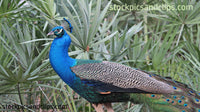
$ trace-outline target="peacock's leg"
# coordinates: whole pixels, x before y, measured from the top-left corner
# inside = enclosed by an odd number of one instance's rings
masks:
[[[102,104],[93,104],[91,105],[95,108],[96,112],[104,112],[103,109],[103,108]]]
[[[113,108],[112,107],[111,103],[104,103],[105,108],[106,106],[107,112],[114,112]]]

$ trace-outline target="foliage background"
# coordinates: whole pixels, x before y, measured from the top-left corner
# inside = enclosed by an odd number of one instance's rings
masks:
[[[67,30],[68,26],[62,20],[64,16],[71,22],[74,29],[72,34],[69,34],[73,41],[69,51],[71,57],[79,59],[86,59],[105,60],[112,61],[124,64],[150,72],[164,76],[171,77],[175,80],[185,83],[195,90],[200,92],[200,14],[200,2],[193,0],[162,0],[137,0],[133,1],[127,0],[114,0],[112,1],[106,0],[21,0],[0,0],[0,89],[0,110],[5,112],[5,105],[16,105],[24,107],[17,111],[45,111],[92,112],[94,110],[89,103],[71,90],[56,74],[52,69],[49,63],[48,56],[49,48],[53,38],[45,36],[52,28],[58,25],[64,25]],[[194,9],[181,11],[177,10],[135,10],[129,11],[115,10],[111,10],[111,5],[126,5],[160,5],[164,4],[176,6],[181,5],[192,5]],[[126,102],[124,103],[113,103],[115,112],[127,111],[136,112],[140,111],[141,105]],[[35,109],[30,106],[35,105],[48,105],[48,109]],[[60,109],[53,106],[56,105],[66,105],[65,109]]]

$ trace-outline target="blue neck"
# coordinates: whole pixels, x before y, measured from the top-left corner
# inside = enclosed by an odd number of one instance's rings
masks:
[[[75,77],[75,74],[71,71],[70,67],[74,66],[76,62],[76,60],[69,57],[68,53],[68,49],[70,45],[71,41],[70,36],[69,38],[69,34],[68,36],[66,32],[62,37],[56,37],[53,42],[51,46],[49,56],[50,62],[52,66],[56,73],[60,76],[63,81],[69,85],[72,84]]]

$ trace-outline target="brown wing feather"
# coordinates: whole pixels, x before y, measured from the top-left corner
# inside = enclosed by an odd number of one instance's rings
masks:
[[[133,69],[131,67],[116,63],[112,62],[104,61],[100,63],[91,63],[79,65],[75,66],[71,68],[74,73],[79,77],[81,77],[81,79],[93,80],[103,82],[107,84],[110,84],[117,87],[124,88],[135,88],[144,91],[154,93],[174,93],[175,91],[173,87],[165,82],[159,80],[142,71]]]

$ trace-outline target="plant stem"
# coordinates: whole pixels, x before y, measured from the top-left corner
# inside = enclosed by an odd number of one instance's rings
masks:
[[[20,83],[18,81],[18,93],[20,102],[23,107],[23,104],[20,91]],[[24,109],[22,107],[22,111],[24,112]]]
[[[144,16],[143,14],[144,24],[144,29],[145,39],[145,43],[149,42],[148,41],[148,34],[147,21],[147,12],[148,11],[144,10]],[[148,66],[150,62],[149,56],[147,51],[146,54],[146,59]]]
[[[184,24],[182,24],[181,29],[179,33],[178,39],[176,45],[177,46],[178,46],[180,39],[181,38],[184,27]]]

